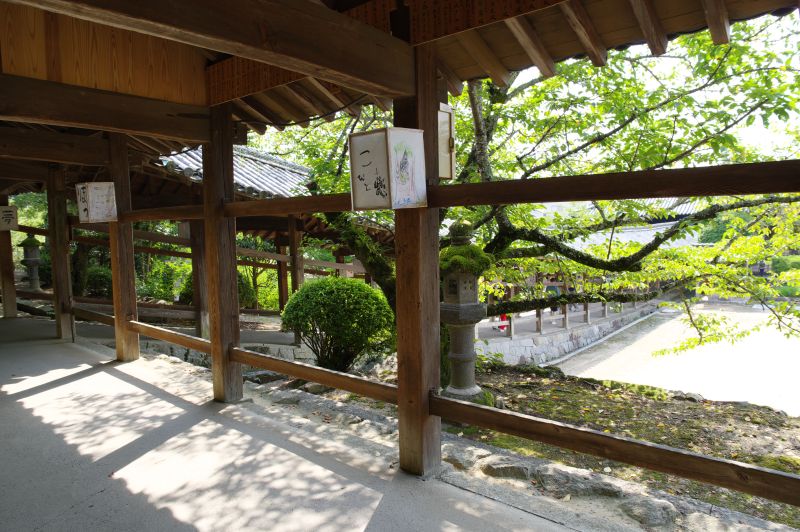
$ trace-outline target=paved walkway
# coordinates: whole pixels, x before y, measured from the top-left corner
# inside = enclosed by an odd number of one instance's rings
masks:
[[[85,344],[62,343],[48,338],[52,333],[52,322],[18,318],[0,322],[0,529],[17,531],[38,530],[113,531],[136,530],[286,530],[309,531],[371,530],[384,532],[398,530],[567,530],[521,511],[434,480],[425,481],[397,472],[395,468],[352,447],[281,423],[239,406],[211,403],[209,383],[191,375],[179,378],[168,362],[140,360],[126,365],[110,361],[108,352]]]
[[[589,348],[559,365],[562,370],[572,375],[650,385],[675,390],[698,393],[708,399],[728,401],[746,401],[779,409],[792,416],[800,416],[800,386],[796,383],[800,370],[800,339],[786,337],[774,328],[766,327],[733,344],[726,342],[706,345],[681,354],[653,357],[653,351],[673,346],[694,333],[682,322],[679,315],[656,313],[649,318]],[[751,329],[768,318],[768,312],[748,307],[720,305],[706,309],[725,316],[745,329]]]

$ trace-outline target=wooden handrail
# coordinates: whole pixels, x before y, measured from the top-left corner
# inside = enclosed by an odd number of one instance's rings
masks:
[[[156,339],[165,341],[198,351],[206,353],[211,353],[211,342],[208,340],[174,331],[168,329],[147,324],[137,321],[128,321],[127,325],[129,329],[140,334]]]
[[[702,167],[581,175],[454,185],[429,186],[427,190],[428,206],[438,208],[464,206],[624,199],[639,199],[673,197],[717,196],[800,192],[800,160],[789,160]],[[235,202],[226,203],[224,209],[226,216],[237,217],[280,215],[321,212],[344,212],[352,209],[350,194],[324,195]],[[770,179],[761,179],[765,175],[769,175]]]
[[[428,187],[428,206],[433,207],[442,207],[578,201],[679,197],[740,195],[800,192],[800,160],[789,160],[692,168],[653,170],[557,177]]]
[[[307,364],[282,359],[240,348],[232,347],[229,354],[231,360],[243,364],[268,370],[340,389],[396,405],[397,401],[397,386],[373,381],[365,378],[330,370]]]
[[[115,325],[115,316],[94,311],[73,305],[72,309],[72,313],[75,317],[86,320],[100,323],[111,326]]]
[[[449,420],[495,430],[568,449],[724,487],[794,505],[800,507],[800,476],[768,469],[744,463],[706,456],[691,452],[648,442],[606,434],[598,431],[522,414],[478,405],[468,402],[443,397],[432,394],[430,398],[430,413]]]

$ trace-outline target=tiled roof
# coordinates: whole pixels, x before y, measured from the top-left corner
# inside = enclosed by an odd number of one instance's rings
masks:
[[[309,169],[266,154],[252,148],[241,146],[234,146],[234,179],[238,192],[242,192],[256,197],[267,198],[276,196],[287,197],[306,194],[305,185],[308,181]],[[162,163],[172,171],[178,172],[198,181],[202,181],[202,146],[195,149],[160,158]]]

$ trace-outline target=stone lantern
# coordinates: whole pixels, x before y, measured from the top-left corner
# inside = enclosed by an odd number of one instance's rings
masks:
[[[29,287],[31,291],[41,291],[38,267],[41,261],[40,254],[40,247],[41,245],[34,235],[29,233],[26,238],[18,246],[22,247],[24,256],[21,262],[27,269]]]
[[[446,394],[464,397],[471,397],[481,393],[481,389],[476,385],[475,378],[476,353],[474,347],[476,324],[486,317],[486,305],[478,301],[478,277],[492,262],[491,258],[478,247],[470,242],[471,229],[468,225],[457,223],[450,228],[451,246],[443,250],[440,262],[443,284],[443,301],[440,306],[440,320],[447,326],[450,342],[448,357],[451,368],[449,384],[445,390]]]

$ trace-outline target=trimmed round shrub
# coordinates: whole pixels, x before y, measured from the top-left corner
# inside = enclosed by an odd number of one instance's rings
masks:
[[[306,345],[313,351],[318,366],[337,371],[348,371],[358,357],[370,349],[376,348],[390,338],[394,315],[382,293],[359,280],[332,276],[307,282],[289,299],[282,315],[283,328],[297,331]]]
[[[113,292],[112,283],[112,273],[110,268],[99,265],[91,265],[87,271],[87,294],[90,296],[108,298],[112,297]]]

